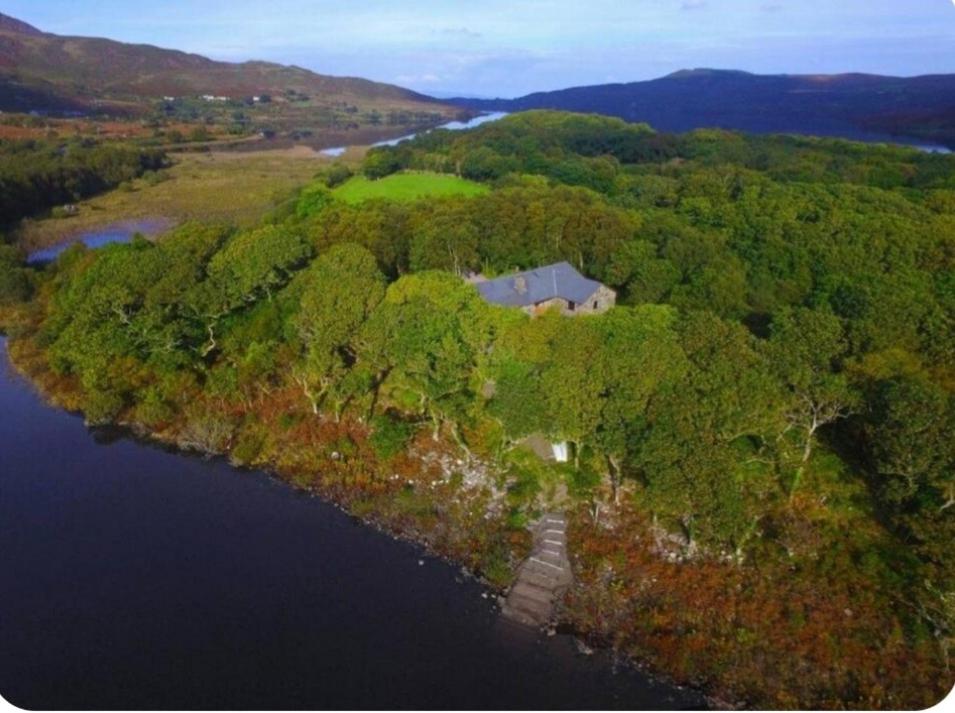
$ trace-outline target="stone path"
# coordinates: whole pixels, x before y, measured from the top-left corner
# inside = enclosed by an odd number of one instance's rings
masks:
[[[555,605],[572,582],[573,577],[566,549],[566,517],[561,513],[547,513],[534,528],[534,544],[531,554],[520,567],[515,581],[502,608],[502,613],[508,618],[530,626],[541,627],[552,620]]]

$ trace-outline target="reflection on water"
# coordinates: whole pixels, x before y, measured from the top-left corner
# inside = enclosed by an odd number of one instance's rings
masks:
[[[408,543],[393,540],[336,509],[259,472],[235,470],[225,462],[173,453],[126,438],[118,429],[87,430],[80,418],[44,405],[28,384],[8,369],[4,340],[0,338],[0,581],[0,693],[13,704],[32,709],[123,709],[520,708],[682,708],[702,705],[699,695],[659,683],[636,671],[616,668],[608,655],[580,656],[570,636],[543,637],[499,619],[493,596],[459,570]]]
[[[482,114],[464,122],[456,121],[449,122],[436,127],[437,129],[456,130],[464,130],[476,127],[482,124],[498,120],[509,114],[506,112],[490,112],[492,113]],[[392,139],[376,142],[371,146],[394,146],[404,141],[415,138],[420,133],[428,133],[432,130],[427,130]]]
[[[437,129],[456,130],[463,130],[473,128],[485,123],[495,121],[502,118],[508,114],[507,112],[492,112],[479,115],[467,121],[451,121],[436,127]],[[417,132],[392,139],[383,140],[372,144],[373,147],[378,146],[393,146],[405,141],[415,138],[421,132]],[[347,150],[348,146],[340,146],[321,150],[320,153],[327,156],[336,157],[341,155]]]
[[[474,117],[466,122],[454,121],[449,122],[438,127],[439,129],[456,130],[463,130],[473,128],[481,125],[485,123],[496,121],[508,115],[508,112],[491,112]]]
[[[34,265],[50,262],[57,258],[62,252],[72,245],[81,242],[91,248],[97,248],[115,242],[129,242],[137,232],[147,236],[152,236],[162,232],[170,227],[171,221],[159,218],[152,218],[115,223],[101,228],[77,234],[67,240],[50,247],[34,251],[27,257],[27,262]]]

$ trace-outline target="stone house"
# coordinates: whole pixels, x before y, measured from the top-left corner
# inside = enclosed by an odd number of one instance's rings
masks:
[[[597,314],[607,310],[615,304],[616,292],[597,281],[586,278],[567,262],[562,262],[490,280],[471,278],[483,298],[493,304],[518,307],[533,317],[556,306],[563,315]]]

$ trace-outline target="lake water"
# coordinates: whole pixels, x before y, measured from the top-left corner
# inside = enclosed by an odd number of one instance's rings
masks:
[[[130,241],[137,232],[147,236],[152,236],[162,232],[170,227],[171,222],[165,219],[153,218],[120,222],[87,232],[78,233],[70,238],[53,246],[31,252],[27,258],[27,262],[34,265],[51,262],[70,246],[77,243],[82,242],[91,248],[101,247],[109,243]]]
[[[508,112],[491,112],[476,116],[467,121],[450,121],[435,128],[450,130],[463,130],[473,128],[485,123],[492,122],[507,116]],[[417,132],[392,139],[385,140],[374,143],[372,146],[393,146],[407,140],[415,138],[421,132]],[[347,150],[347,146],[339,146],[325,149],[319,152],[325,155],[335,157],[342,155]]]
[[[580,656],[569,636],[543,637],[501,620],[488,592],[450,565],[360,523],[321,500],[307,496],[262,473],[233,469],[223,462],[171,453],[107,430],[88,430],[79,417],[46,406],[7,363],[4,340],[0,338],[0,659],[0,693],[13,704],[30,709],[73,708],[686,708],[703,704],[698,694],[659,683],[636,671],[614,668],[606,655]]]
[[[929,145],[917,144],[913,146],[921,151],[928,153],[948,154],[952,153],[951,149],[944,146],[938,145]]]

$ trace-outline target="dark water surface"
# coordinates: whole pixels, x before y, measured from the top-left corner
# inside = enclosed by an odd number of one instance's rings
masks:
[[[665,685],[627,668],[616,673],[605,656],[580,657],[569,637],[542,638],[499,620],[490,596],[455,568],[361,524],[322,501],[304,495],[259,472],[238,471],[225,464],[172,453],[125,438],[89,431],[78,417],[47,407],[10,366],[0,337],[0,692],[8,701],[25,708],[575,708],[699,707],[698,695]]]

